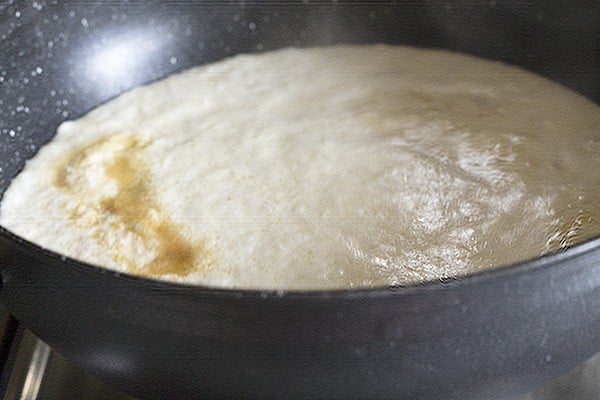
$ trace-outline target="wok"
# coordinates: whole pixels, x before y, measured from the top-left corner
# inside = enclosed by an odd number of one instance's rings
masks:
[[[213,398],[220,397],[278,398],[504,398],[531,390],[600,351],[600,236],[559,253],[465,277],[404,287],[312,292],[221,290],[175,284],[119,274],[49,252],[0,228],[0,301],[26,326],[73,362],[123,390],[144,398]],[[264,51],[291,45],[382,42],[441,47],[516,64],[557,81],[598,102],[600,98],[600,5],[595,1],[385,2],[295,2],[267,1],[140,2],[127,1],[0,2],[0,184],[1,192],[39,147],[51,139],[59,122],[77,117],[124,90],[183,69],[242,52]]]

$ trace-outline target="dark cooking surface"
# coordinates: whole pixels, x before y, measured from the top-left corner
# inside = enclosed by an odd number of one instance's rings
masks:
[[[279,398],[349,397],[479,399],[486,393],[513,395],[524,393],[582,362],[600,349],[600,241],[596,239],[563,253],[519,265],[448,282],[435,282],[416,287],[321,293],[266,293],[216,290],[120,276],[67,259],[22,242],[0,228],[0,301],[25,325],[77,365],[138,396],[159,398],[254,397]],[[242,52],[262,51],[292,45],[381,42],[444,47],[520,65],[567,85],[600,102],[600,4],[596,1],[349,1],[234,1],[51,1],[0,1],[0,193],[37,148],[50,139],[61,120],[74,118],[126,89],[188,67]]]
[[[10,370],[2,371],[2,363],[0,363],[0,376],[7,376],[5,386],[0,386],[0,400],[41,400],[64,399],[91,400],[135,400],[78,368],[54,351],[47,352],[46,346],[29,331],[20,331],[18,346],[14,346],[15,362],[9,366]],[[600,396],[600,353],[563,376],[526,395],[510,400],[598,400]],[[39,380],[30,385],[26,384],[27,375],[34,371],[40,371]],[[4,337],[1,330],[5,327],[2,322],[2,317],[7,312],[0,306],[0,339]],[[493,398],[477,400],[497,400]],[[22,399],[24,395],[29,397]]]

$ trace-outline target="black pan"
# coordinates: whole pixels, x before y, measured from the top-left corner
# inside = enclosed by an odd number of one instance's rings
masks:
[[[152,398],[420,398],[469,399],[498,398],[523,393],[560,374],[600,350],[600,236],[563,252],[459,279],[405,287],[325,292],[259,292],[184,286],[118,274],[56,255],[0,229],[0,301],[23,323],[63,355],[107,381],[137,396]],[[442,47],[512,63],[554,79],[598,102],[600,98],[600,4],[596,1],[565,1],[349,2],[218,2],[66,1],[0,2],[0,188],[3,192],[27,159],[52,137],[61,120],[75,118],[126,89],[188,67],[242,52],[262,51],[292,45],[382,42]]]

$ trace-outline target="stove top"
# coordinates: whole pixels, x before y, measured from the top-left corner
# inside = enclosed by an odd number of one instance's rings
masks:
[[[89,400],[137,400],[120,392],[83,371],[70,363],[32,333],[19,325],[0,304],[0,400],[45,400],[66,399]],[[515,400],[600,400],[600,353],[568,373],[534,392]]]

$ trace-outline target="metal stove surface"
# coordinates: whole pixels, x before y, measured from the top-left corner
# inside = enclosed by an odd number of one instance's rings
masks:
[[[118,391],[71,364],[32,333],[20,326],[0,305],[0,400],[76,400],[137,400]]]
[[[66,399],[89,400],[137,400],[120,392],[71,364],[28,330],[18,326],[18,323],[0,306],[0,400],[47,400]],[[600,400],[600,353],[568,373],[534,392],[515,400]]]

